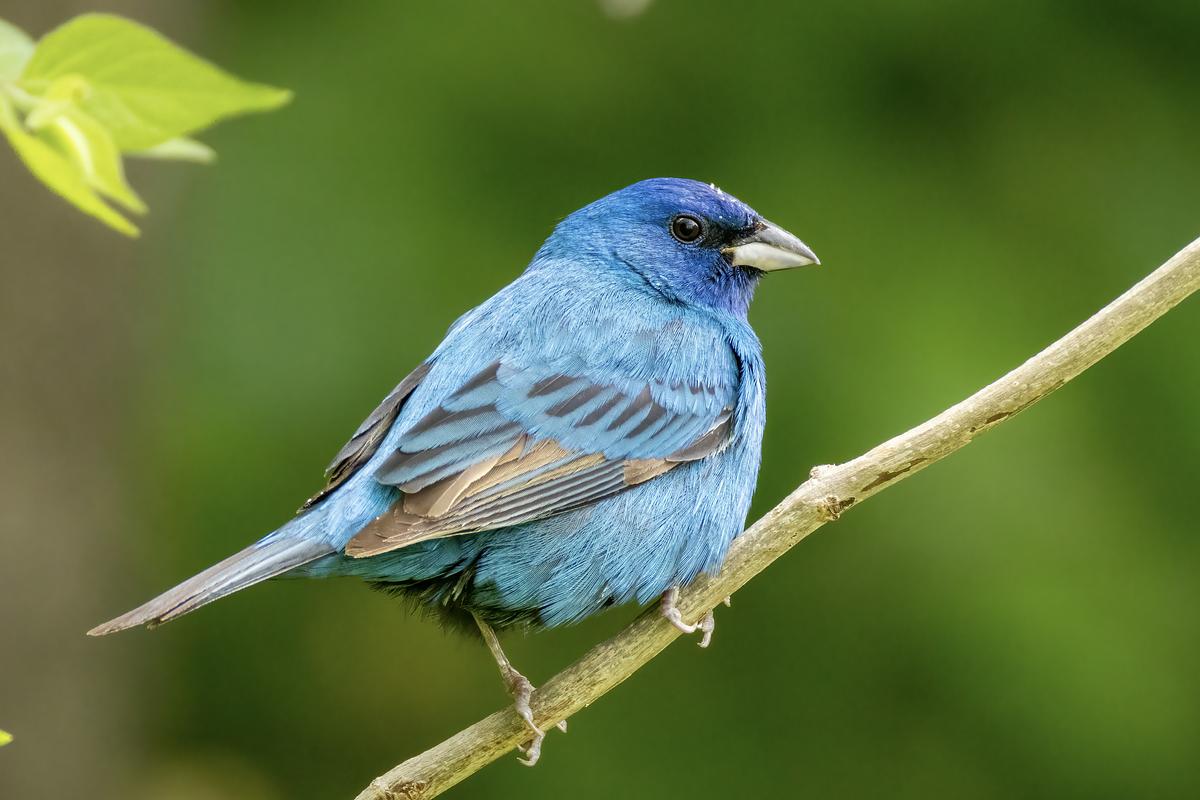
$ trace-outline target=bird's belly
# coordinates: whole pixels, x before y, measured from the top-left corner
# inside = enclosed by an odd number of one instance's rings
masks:
[[[648,602],[673,585],[685,585],[700,573],[718,568],[732,539],[742,530],[755,480],[757,458],[744,458],[736,445],[714,457],[681,465],[665,475],[584,508],[517,526],[429,541],[367,559],[336,558],[324,574],[353,574],[392,589],[418,594],[423,602],[451,613],[474,612],[495,625],[534,624],[552,626],[574,622],[606,607],[631,601]]]

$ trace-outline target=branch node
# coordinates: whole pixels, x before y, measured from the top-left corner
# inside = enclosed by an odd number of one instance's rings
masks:
[[[384,800],[420,800],[424,795],[429,785],[428,781],[419,779],[395,784],[390,786],[381,778],[376,778],[370,783],[369,790],[373,790]]]
[[[815,504],[816,509],[824,520],[829,521],[833,521],[838,519],[844,511],[851,507],[856,501],[855,496],[850,496],[844,499],[840,498],[836,495],[830,493]]]
[[[816,465],[811,468],[809,475],[810,479],[819,481],[828,476],[830,472],[834,470],[836,465]]]

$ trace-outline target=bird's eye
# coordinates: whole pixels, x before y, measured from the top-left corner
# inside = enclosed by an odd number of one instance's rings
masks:
[[[671,223],[671,232],[674,237],[681,242],[686,243],[690,243],[699,239],[703,232],[703,225],[696,217],[685,214],[675,216]]]

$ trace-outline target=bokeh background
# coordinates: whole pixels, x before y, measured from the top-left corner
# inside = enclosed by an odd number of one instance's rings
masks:
[[[282,112],[228,123],[203,137],[221,153],[215,167],[135,163],[131,178],[153,208],[140,241],[127,242],[47,193],[4,151],[0,159],[0,724],[17,738],[0,752],[0,797],[183,800],[349,798],[374,776],[507,702],[486,651],[352,582],[271,582],[159,630],[90,641],[82,633],[279,525],[321,480],[321,468],[375,403],[437,343],[450,321],[515,277],[558,217],[640,177],[675,174],[714,181],[810,241],[828,266],[767,280],[751,314],[769,363],[770,411],[755,516],[772,506],[816,464],[843,460],[933,414],[1033,354],[1199,234],[1200,5],[1180,0],[1101,0],[1022,3],[540,0],[536,2],[103,2],[8,0],[0,15],[36,34],[86,9],[127,13],[243,76],[295,89],[296,101]],[[683,640],[550,739],[535,771],[506,758],[460,785],[457,797],[1186,798],[1200,796],[1200,537],[1200,307],[1192,300],[1043,404],[825,528],[737,594],[708,653]],[[510,640],[510,655],[537,683],[633,616],[628,607],[570,629]]]

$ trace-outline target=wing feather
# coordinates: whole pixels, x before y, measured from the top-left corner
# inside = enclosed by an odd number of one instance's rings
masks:
[[[664,474],[681,463],[702,459],[724,448],[732,433],[733,387],[726,384],[652,382],[616,384],[591,379],[585,375],[516,366],[497,361],[478,373],[401,435],[397,449],[385,458],[374,475],[379,482],[399,488],[403,495],[391,509],[361,530],[346,547],[346,554],[363,558],[430,539],[516,525],[581,507]]]
[[[327,483],[320,491],[305,502],[301,510],[310,508],[326,497],[343,484],[374,455],[383,439],[394,424],[405,401],[427,375],[432,363],[427,361],[420,365],[404,378],[359,427],[349,441],[344,445],[326,470]]]

